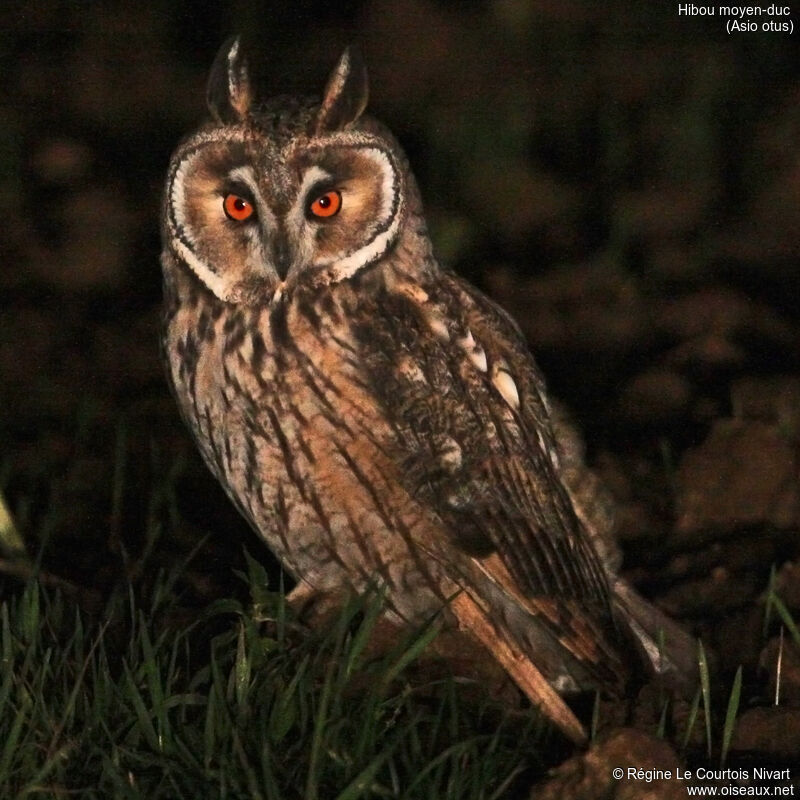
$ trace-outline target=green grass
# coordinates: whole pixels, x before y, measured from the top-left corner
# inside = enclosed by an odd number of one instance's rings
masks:
[[[209,559],[241,565],[240,554],[212,548],[180,516],[176,492],[183,462],[168,463],[155,447],[149,472],[127,451],[142,438],[136,418],[108,440],[108,492],[93,493],[108,505],[108,527],[86,532],[85,548],[97,547],[98,570],[115,554],[121,564],[116,583],[81,584],[85,558],[62,546],[62,529],[70,533],[69,499],[53,488],[35,516],[19,515],[25,507],[17,498],[17,521],[36,557],[0,541],[0,798],[232,798],[355,800],[359,798],[457,798],[480,800],[523,797],[556,748],[544,739],[550,730],[534,711],[511,712],[480,689],[426,667],[420,655],[437,631],[436,620],[403,636],[376,655],[371,634],[378,623],[382,599],[375,594],[352,603],[323,631],[310,631],[299,625],[259,562],[245,553],[240,580],[208,581]],[[218,583],[231,587],[228,596],[213,600]],[[79,433],[75,448],[81,454],[88,446]],[[8,479],[0,467],[0,490]],[[141,509],[133,525],[130,508]]]
[[[0,607],[0,797],[130,798],[338,798],[505,798],[523,770],[527,783],[535,777],[542,724],[531,715],[509,715],[487,700],[465,704],[453,679],[412,683],[406,674],[436,630],[432,625],[409,634],[386,654],[369,658],[367,644],[377,619],[380,597],[352,603],[324,633],[311,633],[290,622],[284,603],[266,591],[257,563],[249,561],[252,603],[220,600],[188,622],[174,623],[187,612],[175,605],[173,576],[160,575],[146,600],[137,600],[132,591],[117,591],[94,622],[58,593],[31,580]],[[271,622],[258,621],[271,603]]]
[[[705,726],[705,741],[707,757],[710,765],[713,751],[712,732],[712,709],[714,697],[721,697],[722,687],[718,685],[712,693],[709,663],[702,642],[698,640],[698,670],[700,683],[689,709],[688,716],[682,739],[681,750],[686,754],[699,716],[701,699]],[[780,644],[782,650],[784,630],[788,631],[796,645],[800,647],[800,634],[797,624],[777,591],[777,574],[773,564],[764,598],[765,606],[762,635],[766,642],[775,616],[780,624]],[[719,763],[721,767],[726,764],[736,728],[739,711],[742,703],[743,681],[743,668],[741,664],[736,669],[729,692],[725,715],[720,734]],[[781,674],[781,663],[779,654],[775,679],[776,684],[774,705],[779,705]],[[664,720],[667,706],[665,704],[658,734],[663,735]]]
[[[735,728],[737,715],[741,700],[742,674],[742,668],[740,664],[737,670],[734,679],[729,697],[723,729],[723,738],[720,756],[720,766],[723,768],[726,762],[730,746]]]
[[[310,632],[298,625],[258,561],[245,554],[241,590],[198,609],[193,604],[192,562],[154,575],[154,563],[170,563],[161,550],[176,553],[175,541],[188,541],[174,493],[181,466],[160,463],[156,452],[135,556],[118,548],[131,583],[121,582],[113,591],[75,585],[76,577],[19,580],[36,572],[35,563],[15,556],[19,548],[7,546],[3,572],[0,611],[0,798],[238,798],[343,800],[361,798],[524,798],[546,767],[565,754],[534,712],[513,713],[452,678],[433,678],[418,657],[436,633],[435,623],[409,633],[380,655],[371,654],[371,635],[379,617],[380,596],[354,602],[324,631]],[[128,534],[132,467],[125,448],[137,439],[120,426],[114,440],[114,468],[109,470],[109,529],[118,541]],[[681,747],[687,753],[696,723],[705,727],[705,758],[712,753],[712,686],[704,651],[698,653],[701,685],[690,707]],[[722,764],[726,762],[743,696],[740,670],[729,692],[724,724],[715,739]],[[765,633],[776,620],[796,639],[798,627],[776,593],[774,574],[766,596]],[[48,533],[64,504],[54,495],[29,539],[54,552],[60,552]],[[592,717],[593,740],[603,725],[598,697]],[[666,704],[657,728],[663,736],[667,727]],[[195,563],[207,558],[202,544],[196,545]]]

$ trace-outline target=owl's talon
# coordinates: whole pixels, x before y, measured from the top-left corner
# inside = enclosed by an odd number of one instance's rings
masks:
[[[319,630],[324,628],[332,622],[340,612],[349,597],[349,593],[345,591],[327,592],[319,591],[304,581],[300,581],[289,593],[286,597],[286,601],[297,621],[313,630]]]

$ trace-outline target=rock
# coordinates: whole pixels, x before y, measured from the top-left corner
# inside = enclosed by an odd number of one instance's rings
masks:
[[[777,426],[765,423],[725,419],[715,423],[708,437],[699,447],[691,449],[684,455],[677,473],[675,537],[678,543],[687,543],[708,537],[711,532],[730,533],[747,526],[770,525],[780,529],[792,528],[800,522],[800,483],[798,479],[798,459],[794,448]]]
[[[659,553],[671,530],[671,515],[668,510],[669,502],[663,491],[665,477],[663,469],[649,460],[638,455],[624,459],[606,450],[597,455],[593,468],[615,501],[615,534],[619,542],[638,542],[647,541],[658,542]],[[648,549],[648,553],[655,554],[656,550]]]
[[[531,231],[552,228],[555,222],[567,219],[574,225],[578,224],[576,211],[580,208],[578,202],[581,196],[579,189],[561,181],[555,176],[534,168],[524,161],[481,160],[467,164],[464,179],[464,187],[469,196],[475,198],[475,208],[501,241],[521,245],[531,236]],[[485,186],[492,186],[492,192],[485,192]],[[535,203],[530,202],[531,197],[537,198]]]
[[[617,225],[631,236],[648,240],[676,238],[696,228],[713,198],[715,188],[712,182],[695,181],[687,186],[669,182],[621,195],[615,202],[613,212]]]
[[[707,547],[690,552],[681,552],[670,558],[668,562],[662,568],[661,573],[665,579],[675,582],[707,575],[723,561],[725,550],[723,545],[719,542],[713,542]]]
[[[743,292],[723,286],[712,286],[686,294],[659,306],[655,321],[660,330],[681,342],[710,336],[724,339],[731,343],[757,333],[762,343],[787,344],[796,340],[797,332],[788,321],[767,305],[755,302]]]
[[[746,364],[747,352],[740,346],[735,344],[723,335],[717,332],[712,332],[683,342],[668,354],[668,361],[677,366],[705,372],[717,370],[728,370],[742,367]]]
[[[750,602],[760,587],[752,576],[734,574],[721,565],[714,568],[708,576],[685,581],[670,588],[659,596],[659,602],[669,615],[680,618],[688,616],[695,617],[711,613],[715,615],[740,608]]]
[[[91,149],[86,143],[63,136],[54,136],[45,140],[33,155],[31,167],[41,180],[58,185],[71,185],[82,179],[89,173],[94,157]]]
[[[745,711],[737,721],[731,744],[731,751],[756,753],[779,759],[793,759],[797,764],[800,759],[800,708],[791,708],[778,706],[753,708]]]
[[[540,348],[593,353],[594,358],[612,357],[619,360],[620,354],[646,347],[653,337],[652,322],[647,311],[647,304],[633,279],[616,265],[602,259],[584,264],[569,265],[524,282],[500,269],[487,275],[487,285],[491,295],[515,317],[535,351]]]
[[[768,566],[776,557],[778,550],[778,542],[772,536],[756,537],[746,533],[736,538],[713,542],[704,548],[688,552],[681,552],[674,555],[659,570],[659,577],[669,582],[673,582],[698,577],[707,578],[715,570],[720,567],[732,573],[741,574],[754,572],[758,575],[764,575],[764,584],[766,585],[766,574]]]
[[[793,261],[796,257],[800,243],[798,232],[800,228],[800,162],[795,158],[794,162],[787,163],[775,173],[774,179],[755,194],[744,217],[720,237],[716,244],[721,258],[730,258],[763,266],[767,254],[771,261]]]
[[[678,417],[685,411],[691,399],[692,390],[690,382],[683,376],[669,369],[657,368],[637,375],[624,386],[618,402],[618,413],[622,418],[635,422],[660,422]]]
[[[748,171],[754,178],[748,192],[748,198],[742,209],[740,217],[720,230],[715,243],[712,237],[712,257],[735,260],[739,271],[747,270],[761,281],[765,281],[765,272],[773,265],[788,271],[796,269],[797,254],[800,249],[800,160],[792,143],[797,141],[800,122],[798,111],[800,93],[796,83],[792,87],[776,96],[768,124],[765,119],[756,129],[756,134],[747,150]]]
[[[738,614],[728,616],[745,605],[752,608],[754,617],[741,632],[751,650],[747,651],[747,664],[755,665],[758,653],[763,643],[761,628],[763,620],[763,606],[757,606],[754,601],[767,584],[769,566],[777,558],[781,548],[781,538],[767,533],[757,536],[748,530],[740,536],[711,543],[697,550],[676,553],[663,563],[655,562],[637,577],[640,586],[651,586],[650,591],[670,614],[697,616],[708,611],[718,620],[712,631],[713,639],[721,644],[732,648],[732,657],[738,662],[745,656],[736,650],[736,625],[729,629],[727,624],[735,618],[744,625]],[[718,632],[719,625],[729,631],[725,638]],[[717,616],[724,611],[726,616],[721,622]]]
[[[54,210],[51,222],[59,232],[60,245],[54,247],[38,245],[31,261],[31,272],[45,284],[73,291],[84,291],[92,289],[113,289],[121,286],[130,257],[135,234],[135,214],[121,186],[96,184],[70,194]]]
[[[733,414],[736,418],[762,420],[776,424],[785,436],[800,440],[800,378],[793,376],[776,376],[770,378],[746,377],[734,382],[731,388],[731,403]]]
[[[619,542],[630,542],[651,541],[661,546],[668,533],[663,518],[653,512],[649,505],[642,501],[631,501],[618,507],[616,522],[616,534]]]
[[[726,372],[745,365],[748,361],[761,362],[765,352],[794,353],[798,346],[798,332],[791,322],[767,305],[753,301],[743,292],[720,286],[712,286],[692,292],[654,308],[654,325],[657,330],[677,344],[666,356],[667,364],[698,373]]]
[[[568,760],[557,768],[548,780],[534,787],[530,795],[531,800],[596,800],[601,797],[610,800],[678,800],[686,797],[684,784],[675,778],[676,770],[681,766],[676,754],[666,742],[642,731],[630,728],[617,729],[606,741],[593,745],[586,753]],[[637,779],[628,776],[628,769],[642,770],[643,778]],[[623,777],[617,780],[613,775],[614,768],[624,770]],[[652,771],[653,780],[644,780],[647,771]]]
[[[713,333],[726,335],[730,332],[743,326],[748,320],[752,312],[752,304],[745,294],[723,287],[710,287],[695,291],[663,304],[656,320],[659,328],[679,341],[689,340]]]

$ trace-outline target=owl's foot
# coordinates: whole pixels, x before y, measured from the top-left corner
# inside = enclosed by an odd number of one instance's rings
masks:
[[[286,600],[295,618],[310,629],[319,630],[329,625],[339,614],[351,595],[346,589],[330,591],[322,591],[302,580],[286,595]]]

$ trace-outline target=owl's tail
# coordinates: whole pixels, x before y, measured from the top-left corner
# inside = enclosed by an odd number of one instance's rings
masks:
[[[611,590],[615,618],[618,625],[628,633],[642,659],[654,675],[662,679],[668,688],[686,697],[695,690],[698,683],[698,641],[652,604],[643,598],[623,579],[617,577],[612,579]]]
[[[450,599],[450,608],[458,620],[461,628],[470,632],[497,660],[532,703],[572,741],[580,745],[587,743],[587,734],[582,724],[534,663],[517,649],[511,647],[505,639],[499,636],[486,611],[466,592],[462,592]]]
[[[586,731],[559,694],[601,687],[617,694],[623,692],[628,679],[635,674],[635,658],[625,657],[625,645],[635,649],[648,672],[660,677],[671,690],[687,696],[697,684],[696,642],[672,620],[640,596],[621,578],[610,578],[611,605],[615,624],[608,629],[562,599],[560,606],[542,598],[532,598],[520,594],[498,560],[491,559],[473,560],[472,586],[478,591],[462,591],[449,601],[462,629],[467,630],[488,649],[531,701],[575,743],[586,742]]]
[[[586,731],[562,698],[560,694],[601,686],[619,693],[624,685],[626,668],[617,651],[613,626],[597,622],[574,601],[545,597],[533,597],[523,594],[499,557],[494,554],[483,558],[471,558],[467,564],[463,564],[465,589],[452,594],[448,603],[461,629],[467,631],[489,651],[533,704],[575,743],[586,743]]]

